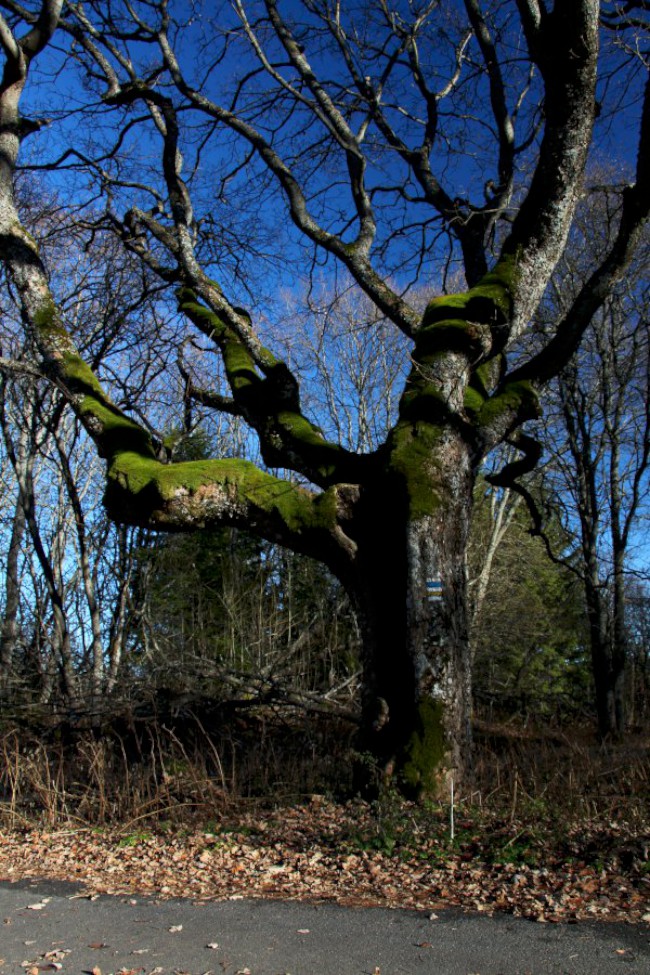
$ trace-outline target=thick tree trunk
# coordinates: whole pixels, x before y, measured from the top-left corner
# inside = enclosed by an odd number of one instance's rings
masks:
[[[594,676],[599,738],[618,738],[625,730],[624,682],[624,669],[613,666],[609,647],[595,646],[592,640],[592,663]]]
[[[412,499],[404,498],[403,485],[374,493],[367,510],[367,528],[360,541],[359,577],[354,593],[364,640],[364,697],[360,750],[370,755],[382,777],[395,781],[402,790],[413,795],[446,793],[451,777],[457,786],[471,778],[471,666],[465,557],[472,501],[472,479],[468,454],[459,465],[458,450],[453,450],[453,483],[432,483],[429,494],[438,500],[432,513],[413,515]],[[441,478],[441,467],[431,464],[437,482]]]

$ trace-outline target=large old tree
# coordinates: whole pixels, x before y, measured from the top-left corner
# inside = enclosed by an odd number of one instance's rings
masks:
[[[575,352],[582,334],[631,259],[650,201],[650,106],[643,60],[646,2],[606,3],[588,0],[235,0],[229,5],[169,0],[1,1],[0,42],[5,57],[0,96],[0,249],[40,371],[61,389],[106,463],[106,505],[114,520],[169,531],[195,531],[211,525],[236,525],[324,562],[349,590],[364,640],[363,747],[413,789],[431,788],[448,772],[460,779],[469,767],[471,685],[465,555],[475,477],[486,454],[506,441],[521,452],[500,477],[508,483],[533,466],[538,448],[521,427],[538,413],[538,392]],[[263,467],[239,458],[173,462],[140,413],[117,404],[105,379],[81,358],[33,238],[23,225],[14,192],[21,142],[29,135],[24,161],[74,178],[74,192],[92,233],[111,227],[137,259],[166,284],[188,326],[221,357],[209,386],[183,365],[188,397],[245,421],[258,440]],[[285,261],[289,278],[302,259],[305,271],[339,266],[404,337],[406,379],[393,426],[375,451],[359,453],[332,439],[303,408],[297,372],[269,349],[261,325],[271,291],[283,285],[276,263]],[[525,342],[531,322],[567,240],[594,144],[595,121],[612,141],[636,141],[615,240],[542,348]],[[439,290],[421,314],[412,294]],[[448,273],[463,283],[458,293],[446,294]]]

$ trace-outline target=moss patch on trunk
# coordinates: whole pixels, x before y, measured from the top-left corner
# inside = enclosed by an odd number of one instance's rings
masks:
[[[417,713],[416,726],[406,746],[402,768],[402,777],[409,791],[419,796],[425,794],[435,794],[438,790],[447,749],[444,727],[444,706],[441,701],[427,699],[420,702]]]
[[[400,422],[394,429],[391,436],[390,470],[399,476],[402,481],[408,502],[410,518],[417,519],[433,514],[440,505],[440,497],[435,487],[437,462],[435,458],[435,451],[439,444],[441,433],[440,427],[421,421],[413,424]]]

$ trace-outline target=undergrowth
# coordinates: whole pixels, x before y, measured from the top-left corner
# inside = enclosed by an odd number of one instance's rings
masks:
[[[106,733],[44,734],[7,727],[0,736],[0,828],[95,828],[115,830],[124,846],[138,845],[156,833],[201,829],[227,842],[237,834],[266,843],[275,828],[282,829],[282,808],[304,804],[313,811],[320,804],[327,808],[331,829],[317,815],[311,818],[325,834],[320,840],[350,854],[377,853],[433,865],[450,857],[539,869],[553,857],[565,863],[599,867],[615,863],[623,870],[650,876],[650,752],[647,739],[638,736],[621,743],[597,744],[587,729],[574,728],[552,733],[501,725],[477,725],[475,781],[471,790],[440,802],[407,803],[393,788],[383,788],[372,804],[350,798],[351,738],[323,720],[312,723],[260,713],[251,720],[215,730],[198,717],[182,726],[156,722]]]

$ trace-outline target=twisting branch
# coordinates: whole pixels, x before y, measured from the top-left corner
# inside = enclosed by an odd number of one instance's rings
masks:
[[[521,452],[523,456],[516,460],[509,462],[501,471],[487,476],[486,480],[494,486],[511,491],[523,499],[529,513],[533,525],[530,534],[541,539],[549,557],[555,562],[565,564],[554,552],[548,534],[545,529],[544,516],[537,502],[532,494],[521,480],[525,475],[533,472],[537,467],[541,454],[541,446],[534,438],[519,432],[517,435],[506,442]]]
[[[196,385],[184,360],[183,347],[180,347],[177,362],[179,372],[184,382],[184,397],[220,412],[236,416],[241,416],[241,410],[233,398]]]
[[[618,229],[611,247],[605,258],[585,282],[548,343],[531,359],[509,375],[509,381],[532,381],[539,385],[547,383],[571,359],[591,321],[623,276],[638,246],[650,214],[650,77],[646,82],[637,160],[635,183],[623,189],[621,214]]]
[[[514,169],[514,156],[515,146],[513,121],[507,107],[504,82],[495,44],[477,0],[465,0],[465,6],[482,54],[488,76],[492,111],[496,123],[499,142],[499,154],[498,167],[499,181],[490,204],[494,211],[491,220],[492,225],[511,198]]]
[[[565,245],[581,191],[581,182],[593,128],[599,40],[598,25],[599,0],[572,0],[572,4],[556,4],[550,14],[537,0],[517,0],[532,59],[539,67],[545,86],[545,127],[537,163],[530,187],[513,224],[512,231],[503,249],[517,259],[520,288],[516,288],[511,334],[514,339],[526,329]]]

